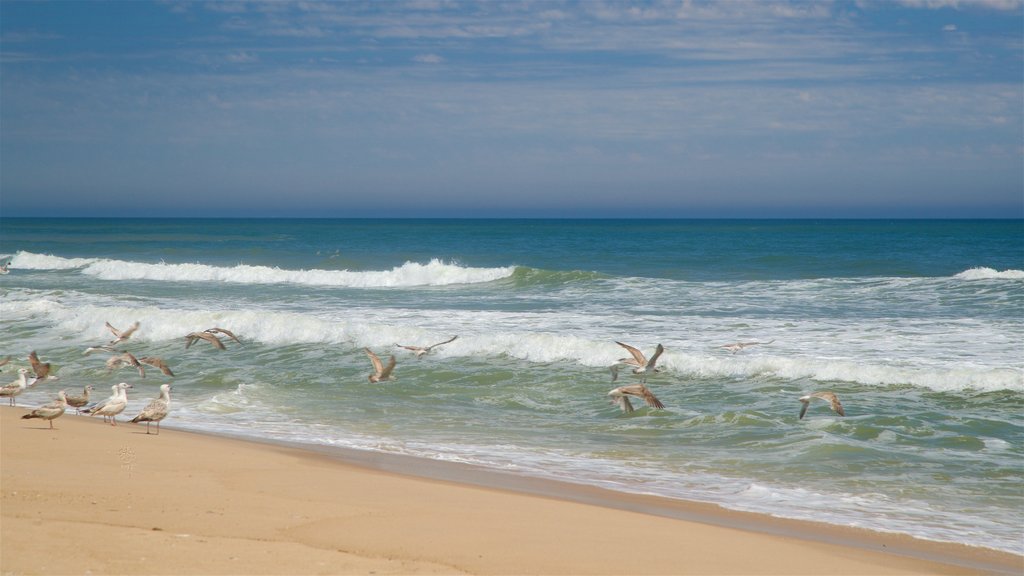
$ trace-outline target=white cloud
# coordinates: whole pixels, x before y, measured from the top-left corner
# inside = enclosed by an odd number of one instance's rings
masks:
[[[420,63],[431,64],[439,64],[444,61],[444,58],[438,55],[434,54],[422,54],[414,57],[413,61]]]

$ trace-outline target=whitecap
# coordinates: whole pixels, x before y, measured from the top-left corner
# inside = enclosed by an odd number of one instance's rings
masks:
[[[965,280],[1007,279],[1012,280],[1020,280],[1024,279],[1024,270],[1009,269],[1000,271],[987,267],[975,267],[955,275],[954,278]]]

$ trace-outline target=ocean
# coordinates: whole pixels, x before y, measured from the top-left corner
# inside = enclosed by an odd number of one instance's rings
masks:
[[[1024,553],[1024,220],[547,220],[15,219],[0,219],[0,260],[10,260],[10,273],[0,276],[0,355],[13,358],[0,375],[10,381],[31,349],[53,365],[60,380],[42,381],[18,398],[19,405],[41,405],[62,389],[95,385],[98,399],[120,380],[133,384],[125,420],[156,396],[160,383],[173,383],[173,408],[165,427],[302,444],[408,455],[629,492],[720,504],[724,507]],[[610,367],[627,354],[617,340],[651,353],[660,342],[665,350],[646,385],[666,406],[624,413],[606,397],[611,388],[641,381],[625,369],[613,383]],[[140,328],[122,347],[136,355],[163,356],[177,376],[170,378],[151,368],[143,379],[131,367],[108,374],[105,353],[84,355],[85,349],[113,339],[104,322],[123,329],[138,320]],[[186,349],[184,335],[212,327],[228,328],[240,338],[221,351],[202,341]],[[398,359],[393,381],[369,383],[371,364],[363,348]],[[799,396],[818,390],[834,391],[845,407],[845,418],[816,401],[801,420]],[[457,336],[421,359],[399,346],[438,343]],[[724,344],[758,342],[733,354]]]

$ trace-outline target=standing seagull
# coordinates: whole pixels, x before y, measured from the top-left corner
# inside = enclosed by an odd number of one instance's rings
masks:
[[[108,374],[114,370],[122,367],[126,365],[136,368],[141,378],[145,378],[145,371],[139,360],[129,352],[125,352],[115,356],[113,356],[106,361],[106,365],[108,369]]]
[[[64,414],[67,406],[65,390],[58,391],[58,399],[45,405],[35,409],[29,413],[22,416],[22,419],[28,419],[39,418],[49,421],[49,427],[53,430],[53,420]]]
[[[368,355],[374,367],[374,372],[368,376],[368,380],[373,383],[389,380],[392,378],[391,374],[396,364],[395,356],[391,355],[388,365],[384,366],[378,356],[368,348],[364,348],[365,353]]]
[[[113,345],[128,340],[139,327],[139,322],[137,321],[124,330],[119,330],[113,326],[108,321],[104,324],[112,333],[116,338],[108,343]]]
[[[32,371],[34,372],[35,378],[31,384],[32,385],[39,381],[48,379],[53,380],[58,379],[58,377],[50,374],[51,368],[51,364],[41,362],[36,352],[32,350],[27,357],[32,367]]]
[[[23,392],[28,385],[27,376],[29,370],[25,368],[20,368],[18,371],[19,375],[18,379],[0,388],[0,397],[9,397],[9,406],[16,406],[16,402],[15,398]]]
[[[68,405],[76,409],[76,414],[80,414],[81,410],[79,409],[87,405],[89,401],[90,393],[95,388],[89,384],[83,388],[83,394],[79,396],[66,396],[66,401]]]
[[[395,344],[397,346],[414,352],[417,358],[420,359],[434,348],[451,342],[458,338],[457,334],[451,338],[451,339],[428,346],[424,347]]]
[[[127,403],[127,399],[126,390],[134,386],[123,382],[113,386],[117,391],[116,395],[84,411],[92,416],[98,415],[109,417],[112,426],[116,426],[116,416],[125,410]]]
[[[661,370],[655,367],[657,360],[664,351],[663,345],[659,343],[652,357],[649,360],[639,349],[624,343],[616,341],[617,344],[629,351],[632,357],[619,359],[618,362],[635,367],[631,370],[633,374],[645,374],[649,372],[659,373]]]
[[[612,398],[613,403],[617,404],[621,408],[624,413],[632,413],[634,409],[629,399],[629,395],[643,399],[648,406],[655,408],[664,408],[664,406],[644,384],[635,384],[633,385],[622,386],[609,391],[607,395]]]
[[[174,377],[175,375],[170,368],[162,358],[146,356],[138,359],[140,363],[149,365],[157,368],[164,374],[168,376]]]
[[[160,396],[152,401],[134,418],[129,422],[134,423],[146,422],[147,426],[147,434],[150,434],[150,422],[156,422],[157,426],[157,435],[159,435],[160,426],[160,422],[168,415],[170,407],[170,396],[171,384],[164,384],[160,386]]]
[[[219,338],[214,334],[207,331],[201,332],[192,332],[185,336],[186,340],[187,340],[185,348],[187,349],[194,343],[199,340],[203,340],[208,342],[219,350],[225,350],[226,348]]]
[[[803,419],[806,413],[811,400],[816,398],[830,403],[831,409],[840,416],[845,416],[844,409],[837,396],[832,391],[817,391],[799,398],[802,405],[799,415],[799,419]]]

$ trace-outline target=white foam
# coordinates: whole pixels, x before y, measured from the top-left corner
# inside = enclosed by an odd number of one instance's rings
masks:
[[[488,282],[512,276],[516,266],[489,268],[466,267],[433,259],[425,264],[409,262],[386,271],[312,270],[291,270],[265,266],[239,265],[226,267],[195,263],[174,264],[162,263],[155,264],[108,259],[84,258],[70,258],[19,252],[11,266],[17,268],[39,270],[58,270],[81,269],[84,274],[111,281],[146,280],[180,282],[219,282],[245,284],[290,284],[360,288],[376,288],[455,285]]]
[[[1020,270],[1010,269],[1000,271],[987,267],[975,267],[955,275],[954,277],[959,279],[968,280],[1002,279],[1015,280],[1020,280],[1024,279],[1024,271]]]

